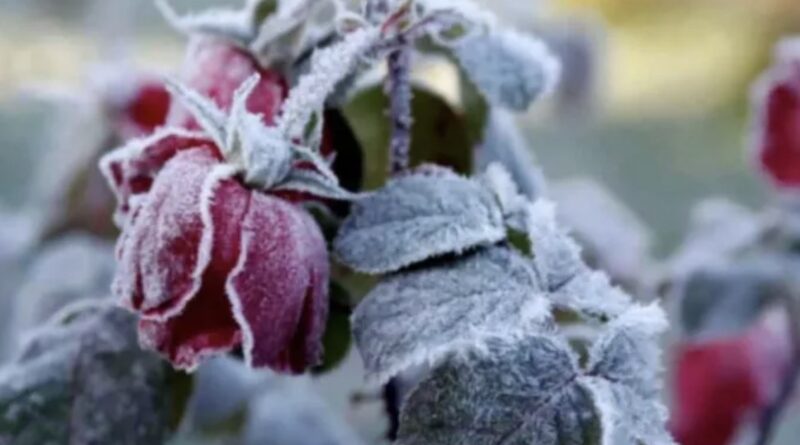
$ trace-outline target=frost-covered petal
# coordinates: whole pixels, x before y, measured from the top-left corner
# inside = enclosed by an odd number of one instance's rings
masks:
[[[336,253],[345,264],[359,271],[370,273],[392,272],[433,257],[462,252],[473,247],[493,244],[504,239],[506,234],[502,211],[495,195],[477,182],[451,174],[432,175],[414,174],[391,181],[386,187],[355,202],[350,216],[342,226],[335,242]]]
[[[248,211],[242,222],[241,253],[238,264],[230,275],[226,287],[235,311],[235,316],[243,331],[243,347],[246,361],[254,367],[268,366],[279,371],[301,372],[318,361],[321,353],[321,341],[328,309],[328,284],[329,270],[326,244],[316,223],[305,211],[284,200],[253,191]]]
[[[560,64],[541,41],[512,30],[500,30],[463,38],[454,48],[455,54],[467,74],[489,101],[498,106],[517,111],[524,111],[538,98],[554,88],[560,73]]]
[[[209,252],[197,252],[209,256],[210,260],[203,272],[196,293],[188,296],[184,306],[169,319],[145,319],[140,322],[140,339],[143,346],[162,352],[177,368],[194,369],[206,357],[219,352],[228,351],[242,342],[242,331],[233,314],[233,308],[225,290],[227,278],[236,265],[241,252],[240,247],[242,224],[250,202],[251,193],[229,177],[233,173],[230,169],[218,167],[210,175],[202,196],[202,214],[205,230],[213,233]]]
[[[135,196],[147,193],[151,188],[156,176],[168,161],[180,151],[200,147],[209,147],[211,143],[209,139],[200,133],[191,132],[179,129],[162,129],[147,137],[133,140],[124,146],[109,153],[100,160],[100,168],[117,199],[118,203],[116,217],[118,225],[122,226],[127,221]]]
[[[211,174],[219,164],[211,149],[193,149],[180,152],[168,163],[153,185],[129,226],[119,241],[119,264],[113,286],[113,292],[124,304],[148,317],[165,318],[179,312],[189,299],[198,291],[203,272],[210,261],[211,229],[204,224],[202,213],[203,190],[219,179]]]
[[[549,307],[545,298],[536,292],[538,285],[535,273],[524,257],[505,247],[494,247],[465,257],[445,262],[437,266],[401,273],[387,279],[377,286],[358,307],[353,316],[353,332],[368,374],[372,379],[382,382],[413,366],[432,363],[451,352],[483,347],[488,337],[517,338],[523,333],[537,330],[549,316]]]

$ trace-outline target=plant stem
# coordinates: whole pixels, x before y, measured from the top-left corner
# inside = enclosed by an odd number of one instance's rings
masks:
[[[800,374],[800,325],[800,308],[794,299],[798,295],[788,295],[785,301],[789,318],[789,324],[792,353],[791,361],[785,377],[781,385],[780,390],[773,403],[768,406],[762,413],[758,428],[755,445],[768,445],[783,412],[787,407],[795,392]]]
[[[411,109],[412,93],[410,80],[411,66],[411,49],[407,42],[402,42],[401,47],[388,55],[388,73],[385,85],[385,90],[390,102],[389,110],[391,122],[390,153],[390,172],[393,176],[408,169],[410,164],[411,129],[413,122]]]

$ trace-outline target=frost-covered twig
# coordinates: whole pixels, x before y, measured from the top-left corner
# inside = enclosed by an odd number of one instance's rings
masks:
[[[391,53],[388,58],[388,74],[386,80],[386,93],[390,102],[391,135],[390,144],[390,168],[392,174],[397,174],[406,170],[410,164],[411,128],[413,123],[411,105],[413,91],[410,83],[411,63],[411,47],[405,46]]]

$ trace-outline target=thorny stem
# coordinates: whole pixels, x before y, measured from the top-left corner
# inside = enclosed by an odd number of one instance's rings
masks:
[[[786,408],[795,392],[800,374],[800,325],[800,309],[794,293],[786,296],[785,303],[789,318],[790,339],[792,350],[791,362],[780,388],[779,392],[773,403],[766,408],[762,413],[758,428],[755,445],[768,445],[779,419]]]
[[[411,63],[411,49],[406,41],[403,45],[388,56],[388,72],[385,85],[385,90],[390,102],[389,110],[391,122],[390,157],[390,172],[394,175],[401,173],[408,169],[410,162],[411,128],[413,123],[411,108],[412,92],[410,81]]]

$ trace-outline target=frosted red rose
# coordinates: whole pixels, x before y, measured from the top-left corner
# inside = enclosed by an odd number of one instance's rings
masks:
[[[321,354],[321,342],[328,310],[328,261],[326,243],[316,223],[301,207],[280,197],[284,192],[332,191],[327,196],[338,194],[335,178],[315,152],[279,139],[264,123],[268,118],[245,111],[264,79],[253,78],[228,105],[241,121],[206,123],[202,132],[169,128],[110,153],[100,164],[118,199],[117,221],[122,230],[117,253],[119,264],[112,291],[129,308],[140,315],[139,333],[142,345],[160,352],[178,368],[193,369],[207,356],[241,346],[247,363],[255,367],[269,367],[282,372],[300,372],[317,362]],[[180,91],[197,116],[229,117],[212,102],[190,91]],[[236,134],[223,135],[208,131],[225,127]],[[230,147],[224,141],[239,141]]]
[[[800,189],[800,41],[786,41],[779,46],[777,63],[763,78],[757,88],[755,97],[757,110],[755,134],[753,139],[755,160],[758,166],[775,185],[781,188]]]
[[[791,346],[788,336],[785,320],[766,319],[736,336],[705,341],[685,343],[678,346],[676,358],[674,393],[674,403],[670,428],[677,441],[683,445],[729,445],[747,422],[757,420],[759,412],[773,402],[789,369],[791,357]]]

